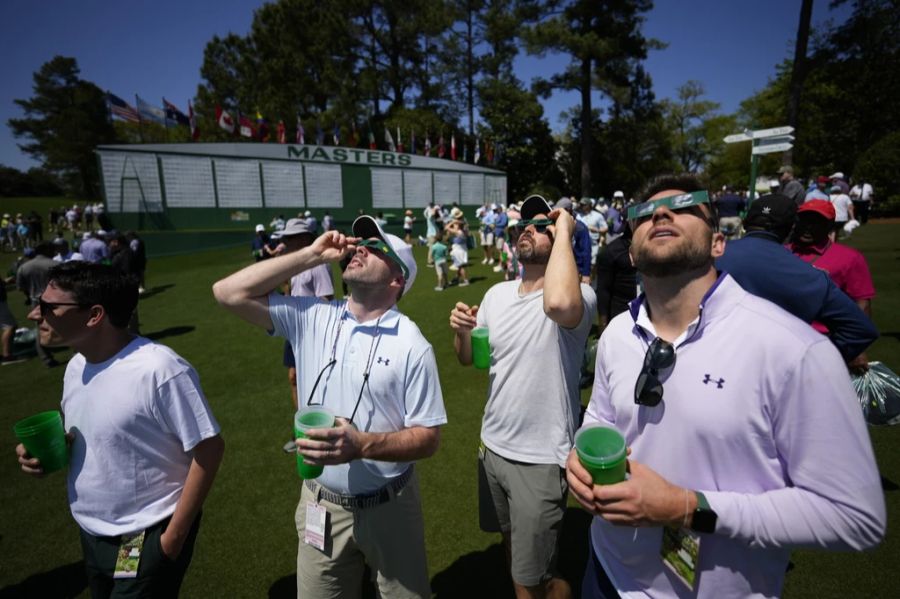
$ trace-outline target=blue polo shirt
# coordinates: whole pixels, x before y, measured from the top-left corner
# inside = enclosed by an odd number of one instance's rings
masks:
[[[747,291],[774,303],[806,322],[819,321],[827,326],[831,340],[845,359],[852,359],[861,353],[878,338],[878,333],[871,321],[848,296],[837,287],[825,272],[809,265],[795,256],[781,244],[775,235],[764,231],[750,231],[743,239],[727,242],[724,255],[716,261],[716,268],[727,272]]]
[[[716,203],[716,210],[720,218],[725,217],[736,217],[740,215],[740,212],[744,210],[745,204],[744,198],[734,193],[726,193],[721,196]]]

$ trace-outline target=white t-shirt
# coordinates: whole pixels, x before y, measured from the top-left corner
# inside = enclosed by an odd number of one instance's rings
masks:
[[[414,218],[408,215],[404,217],[404,229],[411,229],[413,226]]]
[[[415,426],[431,427],[444,424],[447,420],[433,349],[413,322],[392,306],[380,319],[359,323],[346,308],[347,301],[324,302],[311,297],[287,297],[271,293],[269,297],[269,314],[274,326],[274,334],[290,340],[300,374],[297,383],[299,401],[305,407],[320,372],[324,372],[315,391],[312,403],[322,403],[336,414],[348,418],[352,415],[357,399],[363,391],[354,422],[359,430],[367,432],[392,432]],[[325,467],[317,482],[337,493],[359,495],[375,491],[406,471],[410,463],[367,460],[355,460],[350,463]],[[334,346],[336,362],[333,367],[323,369],[330,361]],[[368,363],[370,370],[369,382],[364,386],[363,376]]]
[[[605,233],[608,229],[605,219],[602,214],[593,209],[588,214],[578,213],[576,219],[584,223],[588,227],[591,240],[595,244],[599,243],[601,233]],[[591,230],[593,228],[599,229],[597,231]]]
[[[854,185],[850,191],[850,195],[853,200],[860,201],[871,201],[873,193],[873,189],[871,185],[867,183],[863,183],[862,185],[858,184]]]
[[[482,425],[481,439],[488,448],[507,459],[533,464],[557,464],[563,468],[572,445],[580,403],[579,380],[586,340],[597,311],[595,293],[588,285],[580,284],[584,312],[580,323],[574,329],[565,329],[549,318],[543,311],[543,289],[523,296],[519,294],[520,280],[498,283],[488,290],[477,313],[477,325],[488,327],[492,355],[489,380],[488,399]]]
[[[91,364],[79,353],[70,360],[65,373],[62,406],[66,430],[75,434],[67,480],[71,512],[79,526],[92,535],[113,536],[141,531],[171,515],[181,495],[192,459],[191,451],[198,443],[219,433],[220,429],[201,390],[197,373],[186,361],[170,349],[138,336],[113,357],[103,363]]]
[[[831,194],[830,200],[835,209],[836,215],[835,222],[838,223],[847,222],[849,219],[849,209],[852,205],[852,202],[849,196],[845,194]]]
[[[297,275],[291,278],[291,296],[317,297],[334,296],[334,290],[331,272],[330,268],[330,264],[320,264]]]

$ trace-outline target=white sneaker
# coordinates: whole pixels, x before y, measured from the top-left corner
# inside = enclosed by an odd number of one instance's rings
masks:
[[[468,280],[464,280],[463,282],[462,280],[459,284],[460,287],[468,286],[470,284]]]
[[[494,259],[490,259],[487,264],[490,265],[494,264],[495,263]]]
[[[445,287],[437,286],[433,288],[435,289],[433,290],[438,291],[443,291]]]
[[[493,268],[494,273],[495,272],[502,272],[504,269],[502,265],[498,265]]]
[[[488,260],[486,257],[482,260],[481,264],[488,264]]]

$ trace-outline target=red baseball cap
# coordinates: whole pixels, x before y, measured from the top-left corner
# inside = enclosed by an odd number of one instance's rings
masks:
[[[831,202],[826,200],[809,200],[798,207],[797,212],[799,214],[806,212],[814,212],[822,216],[831,221],[834,221],[836,217],[835,209]]]
[[[824,176],[819,176],[817,179],[817,183],[826,183],[824,184],[830,183],[830,179],[828,177]]]

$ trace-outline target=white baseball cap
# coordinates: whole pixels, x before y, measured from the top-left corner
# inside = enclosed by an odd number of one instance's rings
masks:
[[[353,236],[365,239],[376,237],[385,243],[389,249],[387,256],[396,262],[401,268],[404,278],[404,295],[408,292],[416,277],[417,269],[411,246],[398,237],[392,234],[385,233],[381,227],[374,218],[368,215],[363,215],[356,218],[351,227]]]

